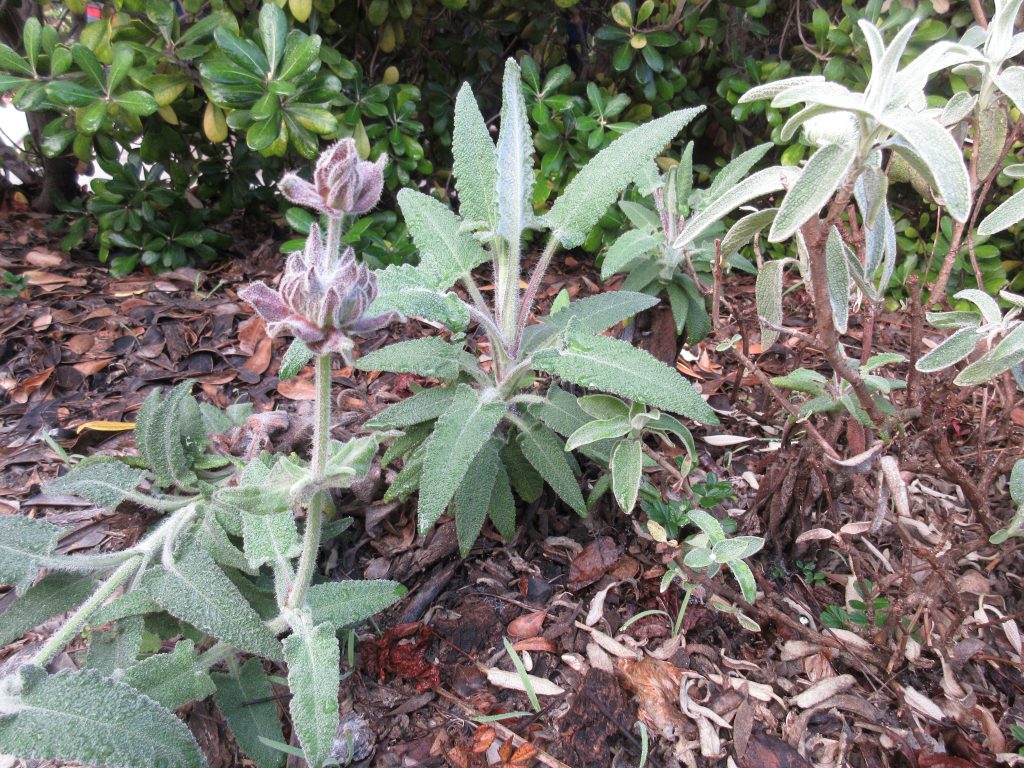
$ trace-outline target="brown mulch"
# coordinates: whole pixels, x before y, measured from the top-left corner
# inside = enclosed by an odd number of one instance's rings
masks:
[[[390,468],[373,485],[341,499],[341,511],[359,519],[356,536],[327,545],[322,564],[331,577],[395,578],[408,586],[409,595],[360,634],[356,666],[341,692],[342,711],[365,716],[375,751],[359,765],[528,768],[537,765],[594,768],[636,765],[648,736],[650,766],[910,766],[917,768],[992,766],[1015,747],[1009,726],[1024,723],[1024,664],[1019,627],[1022,561],[1020,546],[991,547],[968,505],[911,434],[896,438],[912,507],[909,518],[887,518],[874,534],[861,524],[872,519],[873,479],[838,477],[822,464],[809,440],[796,441],[780,412],[730,355],[709,342],[682,354],[676,366],[699,385],[724,418],[716,441],[700,442],[701,469],[733,480],[738,498],[718,511],[736,520],[740,532],[765,535],[769,545],[753,560],[763,597],[748,612],[763,628],[751,634],[710,603],[712,593],[735,600],[735,585],[727,574],[697,588],[677,638],[671,630],[683,597],[678,585],[660,591],[669,549],[650,540],[638,511],[630,519],[605,504],[584,520],[545,497],[521,511],[517,535],[507,544],[488,528],[468,558],[459,560],[453,522],[444,521],[425,537],[416,535],[415,507],[379,501]],[[40,486],[60,470],[47,436],[73,454],[132,452],[132,432],[94,422],[131,423],[148,391],[194,378],[201,396],[219,405],[248,400],[259,412],[284,409],[290,427],[275,437],[275,448],[302,450],[313,387],[310,369],[284,382],[275,373],[288,340],[271,340],[235,291],[251,279],[272,277],[281,264],[272,240],[246,244],[252,256],[209,269],[112,279],[103,266],[61,254],[36,215],[14,214],[0,224],[0,268],[24,275],[29,288],[15,300],[0,300],[0,513],[44,517],[68,529],[61,550],[118,549],[139,535],[149,519],[130,507],[113,514],[81,502],[44,496]],[[335,371],[339,437],[356,432],[367,416],[408,394],[413,378],[345,370]],[[968,402],[954,415],[950,435],[963,465],[975,470],[980,454],[1003,455],[1024,443],[1014,416],[979,437],[976,404]],[[214,706],[206,701],[183,711],[214,767],[244,765]],[[542,697],[536,713],[525,695],[489,682],[487,670],[512,670],[502,638],[526,656],[532,675],[553,682],[563,693]],[[822,611],[857,600],[855,578],[872,581],[874,597],[888,602],[872,625],[833,632],[821,624]],[[545,301],[564,288],[574,297],[601,290],[590,261],[569,256],[544,284]],[[819,361],[787,344],[759,358],[769,376]],[[875,347],[905,349],[907,333],[895,316],[878,318]],[[740,281],[729,293],[730,311],[755,323],[752,282]],[[641,323],[640,341],[655,352],[666,344],[657,317]],[[55,629],[50,622],[0,653],[0,661]],[[413,323],[365,344],[363,351],[421,331]],[[987,489],[999,520],[1010,517],[1004,487]],[[656,612],[621,627],[643,610]],[[512,714],[487,723],[475,718]]]

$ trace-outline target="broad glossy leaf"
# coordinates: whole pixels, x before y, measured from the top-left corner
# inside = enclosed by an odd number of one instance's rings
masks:
[[[235,586],[224,574],[205,550],[186,544],[170,572],[158,566],[148,571],[142,579],[142,587],[154,600],[175,617],[187,622],[215,637],[250,653],[274,659],[281,658],[280,644]]]
[[[488,400],[468,386],[459,384],[449,407],[438,420],[434,432],[425,446],[425,454],[418,506],[419,529],[423,534],[430,529],[442,515],[462,482],[472,461],[487,442],[507,410],[505,403],[499,400]]]
[[[269,62],[270,70],[275,71],[284,51],[288,27],[284,12],[275,3],[265,3],[261,9],[259,15],[259,27],[263,49]]]
[[[320,35],[305,35],[297,30],[293,30],[288,35],[282,60],[277,76],[281,80],[289,80],[305,73],[318,64],[321,42]]]
[[[76,672],[63,671],[51,676],[39,667],[26,666],[4,684],[14,688],[4,692],[0,721],[0,752],[34,760],[66,760],[113,768],[138,768],[142,766],[173,766],[177,768],[206,768],[206,760],[185,724],[162,706],[124,683],[116,682],[92,670]]]
[[[285,754],[268,746],[259,737],[280,742],[284,741],[272,686],[258,658],[250,658],[244,665],[228,674],[212,674],[216,689],[215,700],[239,746],[258,768],[281,768],[285,761]]]
[[[159,106],[156,101],[150,94],[140,90],[133,90],[118,94],[114,100],[116,104],[126,111],[133,115],[140,116],[147,116],[152,114],[158,110]]]
[[[12,48],[8,44],[0,43],[0,69],[12,73],[24,75],[31,78],[33,74],[32,67]]]
[[[481,221],[493,226],[495,222],[495,202],[498,180],[496,150],[469,84],[465,82],[459,91],[455,104],[453,138],[454,173],[459,197],[459,210],[463,218],[470,221]]]
[[[288,684],[292,695],[289,706],[293,724],[308,763],[313,766],[320,766],[330,755],[339,721],[338,697],[340,682],[340,652],[334,628],[327,623],[313,627],[303,621],[296,632],[283,640],[285,659],[288,665]]]
[[[625,188],[636,176],[637,170],[654,159],[704,107],[676,111],[633,129],[619,137],[595,156],[580,170],[555,202],[545,220],[566,249],[580,246],[589,232]]]
[[[534,356],[534,366],[539,370],[547,372],[581,386],[601,390],[687,416],[703,423],[717,424],[717,417],[689,382],[677,372],[646,352],[620,340],[594,335],[577,323],[567,330],[559,347],[541,350]]]

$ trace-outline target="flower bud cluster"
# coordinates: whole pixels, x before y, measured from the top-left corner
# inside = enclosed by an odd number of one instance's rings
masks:
[[[331,217],[366,213],[378,203],[383,187],[383,172],[388,158],[383,154],[376,163],[360,160],[354,139],[347,138],[339,141],[322,153],[316,165],[312,184],[293,173],[286,173],[279,183],[280,192],[290,201]]]

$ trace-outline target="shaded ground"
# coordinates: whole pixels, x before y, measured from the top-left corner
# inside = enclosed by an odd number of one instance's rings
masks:
[[[379,502],[387,474],[340,501],[343,512],[360,520],[356,535],[327,545],[321,566],[340,577],[394,578],[409,586],[409,595],[361,634],[355,670],[342,690],[342,711],[365,715],[376,749],[362,766],[636,766],[641,756],[641,721],[651,735],[650,766],[989,766],[1016,747],[1009,726],[1024,723],[1024,662],[1020,637],[1021,544],[993,547],[956,487],[947,481],[913,433],[894,442],[909,489],[910,514],[886,513],[872,533],[874,476],[846,477],[823,465],[809,441],[798,442],[758,382],[710,343],[677,360],[723,417],[716,435],[700,432],[701,469],[732,479],[738,497],[717,512],[734,518],[741,532],[767,536],[769,545],[753,562],[763,596],[747,613],[761,623],[761,633],[742,631],[732,617],[711,608],[711,592],[735,601],[734,584],[723,579],[698,588],[675,638],[670,629],[683,597],[678,587],[659,591],[669,550],[651,540],[642,524],[604,505],[585,520],[545,499],[520,511],[518,534],[506,545],[489,527],[467,559],[459,560],[454,525],[446,521],[425,537],[417,537],[414,506]],[[234,290],[251,279],[276,273],[273,241],[240,244],[254,256],[201,274],[191,270],[113,280],[97,265],[66,261],[41,229],[45,219],[15,213],[0,223],[0,267],[26,276],[27,289],[0,306],[0,513],[43,517],[69,529],[62,550],[119,549],[139,535],[148,518],[127,506],[114,515],[74,500],[41,496],[40,484],[58,473],[60,461],[44,438],[51,437],[70,453],[133,451],[132,433],[88,422],[131,422],[148,391],[194,377],[205,397],[220,405],[249,399],[259,412],[281,407],[290,415],[289,426],[274,438],[276,448],[301,450],[312,392],[311,369],[284,383],[275,375],[286,341],[270,341]],[[998,390],[983,404],[969,401],[951,404],[947,434],[958,463],[971,472],[1021,451],[1023,409]],[[357,431],[366,417],[407,394],[411,378],[341,370],[334,375],[340,404],[335,436]],[[472,717],[532,711],[526,696],[487,681],[487,669],[512,669],[501,640],[506,636],[529,655],[533,674],[551,681],[562,693],[541,697],[542,711],[479,726]],[[215,767],[243,765],[214,707],[207,701],[182,712]],[[821,613],[857,600],[855,577],[872,582],[868,627],[825,628]],[[547,300],[563,288],[585,295],[600,289],[593,269],[569,256],[544,287]],[[769,376],[817,362],[794,347],[778,347],[758,359]],[[877,319],[876,347],[905,349],[907,332],[894,316]],[[728,294],[732,317],[754,323],[752,284],[742,282]],[[993,517],[1004,522],[1010,514],[1003,476],[987,492]],[[667,345],[659,322],[646,320],[640,341],[657,352]],[[0,661],[54,631],[51,622],[0,652]],[[392,328],[392,338],[420,332],[412,325]],[[836,444],[850,445],[857,435],[835,434]],[[983,407],[992,423],[974,428]],[[56,663],[74,664],[74,647]],[[620,628],[641,611],[655,612]]]

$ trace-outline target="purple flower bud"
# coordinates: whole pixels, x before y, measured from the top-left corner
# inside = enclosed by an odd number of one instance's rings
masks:
[[[251,304],[267,322],[267,332],[272,338],[283,333],[300,338],[316,353],[321,354],[331,351],[345,352],[352,347],[348,334],[380,327],[391,318],[364,318],[363,314],[377,296],[376,276],[365,266],[356,262],[354,250],[347,248],[335,264],[331,265],[318,226],[311,227],[304,250],[289,255],[278,291],[273,290],[261,282],[254,283],[239,293],[240,297]]]
[[[292,173],[285,174],[279,183],[280,190],[289,201],[333,217],[338,217],[349,214],[362,214],[372,209],[378,203],[383,187],[383,173],[388,158],[383,155],[374,163],[360,160],[354,139],[346,138],[337,142],[322,153],[316,163],[313,184]]]

